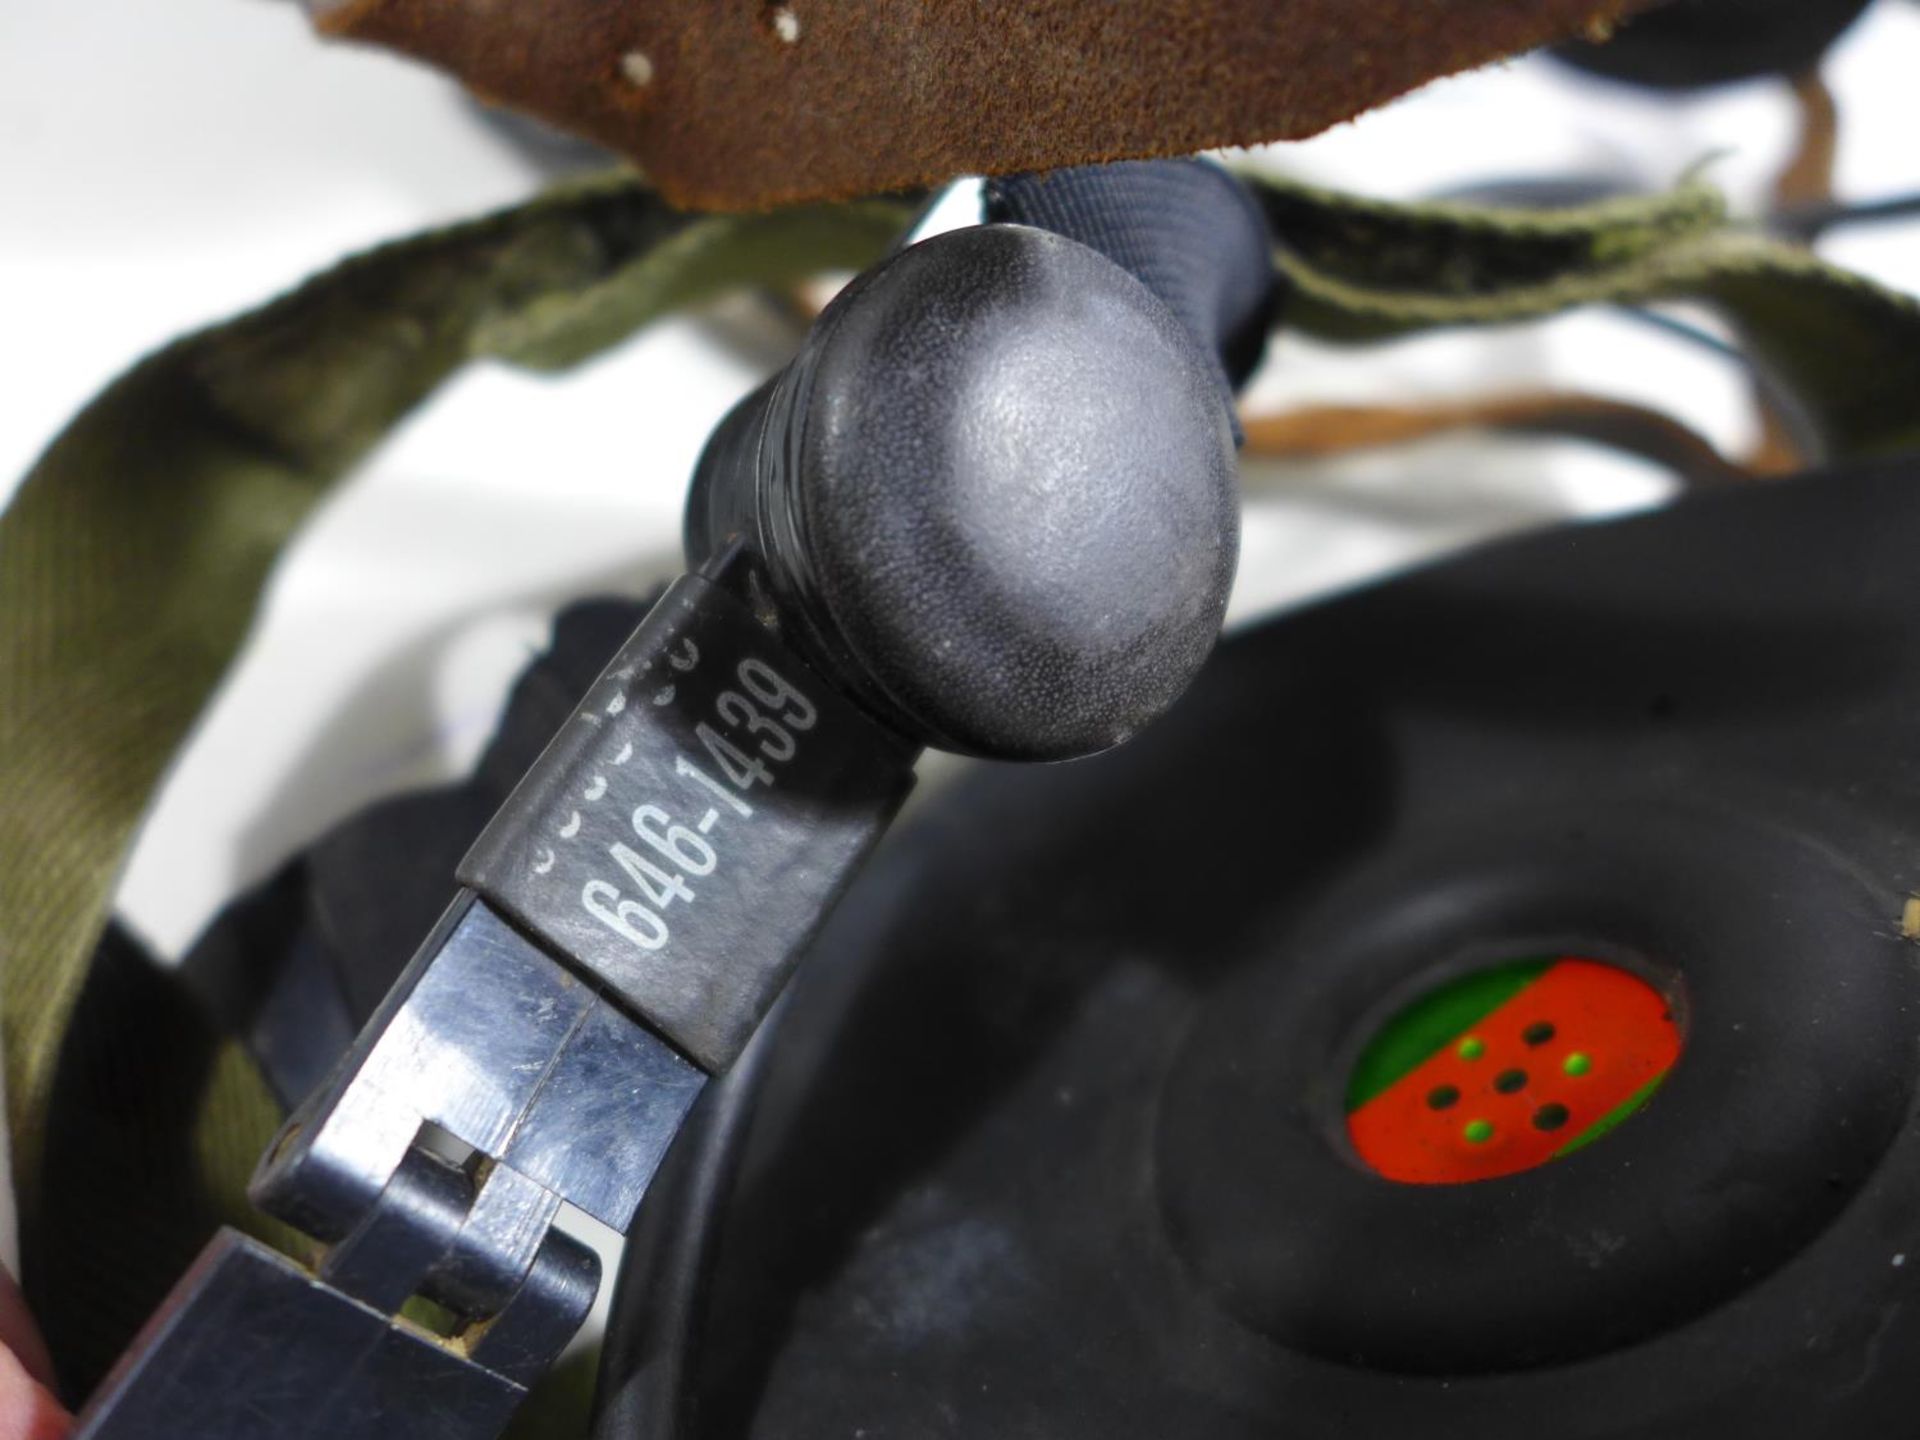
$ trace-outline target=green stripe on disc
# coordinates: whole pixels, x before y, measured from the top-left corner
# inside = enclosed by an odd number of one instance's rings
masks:
[[[1507,1003],[1542,975],[1555,961],[1535,959],[1475,972],[1426,994],[1391,1018],[1369,1042],[1350,1075],[1345,1106],[1350,1114],[1392,1086],[1452,1040]]]
[[[1560,1159],[1597,1141],[1629,1118],[1646,1104],[1664,1081],[1668,1072],[1663,1071],[1648,1081],[1632,1094],[1555,1152],[1553,1158]]]

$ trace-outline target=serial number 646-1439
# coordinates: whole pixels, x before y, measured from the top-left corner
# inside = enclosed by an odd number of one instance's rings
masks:
[[[675,773],[688,781],[693,805],[707,807],[691,825],[680,823],[660,804],[644,803],[634,808],[630,820],[633,842],[615,841],[607,854],[628,879],[630,889],[601,878],[585,882],[580,903],[595,920],[643,951],[659,950],[670,941],[669,908],[677,902],[692,905],[699,892],[687,882],[713,874],[722,857],[711,837],[726,812],[749,820],[755,811],[742,792],[775,784],[774,766],[789,763],[799,751],[796,736],[813,729],[819,716],[815,705],[789,681],[760,659],[741,660],[734,673],[740,689],[723,689],[714,700],[714,718],[699,720],[694,733],[708,761],[724,780],[685,754],[676,757]]]

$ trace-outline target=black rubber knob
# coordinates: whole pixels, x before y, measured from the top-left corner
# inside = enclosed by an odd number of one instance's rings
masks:
[[[1277,305],[1278,285],[1265,213],[1245,186],[1217,163],[1200,159],[1163,159],[1077,167],[989,179],[984,195],[987,220],[1032,225],[1076,240],[1119,264],[1166,302],[1215,361],[1220,382],[1229,395],[1245,382],[1262,359]]]
[[[1212,360],[1166,305],[1123,269],[1078,243],[1026,226],[990,225],[947,233],[905,250],[857,280],[828,308],[793,364],[727,420],[704,456],[689,511],[688,548],[694,561],[741,534],[761,553],[780,609],[816,660],[902,731],[939,748],[1004,758],[1061,759],[1096,752],[1125,740],[1177,699],[1209,652],[1220,627],[1237,557],[1238,511],[1231,426]]]
[[[1693,89],[1776,74],[1791,75],[1810,69],[1868,6],[1871,0],[1678,0],[1623,23],[1617,34],[1602,44],[1574,43],[1555,51],[1559,58],[1583,70],[1610,79],[1656,89]]]

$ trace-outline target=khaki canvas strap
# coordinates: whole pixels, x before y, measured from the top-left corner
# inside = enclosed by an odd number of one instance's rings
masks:
[[[1319,338],[1360,343],[1446,327],[1512,324],[1598,303],[1698,300],[1719,311],[1739,333],[1749,354],[1799,403],[1826,460],[1891,454],[1920,445],[1920,307],[1913,299],[1821,261],[1810,252],[1729,222],[1717,192],[1696,182],[1664,196],[1616,201],[1565,212],[1517,212],[1456,205],[1395,205],[1310,187],[1265,183],[1258,187],[1280,243],[1277,262],[1293,288],[1287,323]]]
[[[463,364],[482,357],[558,369],[605,349],[665,313],[746,282],[790,283],[823,270],[864,267],[895,238],[912,213],[906,202],[872,202],[750,216],[702,217],[673,211],[641,185],[621,178],[568,190],[494,216],[394,244],[350,260],[257,311],[181,340],[134,367],[85,408],[36,464],[0,522],[0,1010],[7,1068],[8,1118],[27,1233],[40,1200],[35,1182],[54,1059],[131,837],[164,769],[242,643],[274,559],[315,504],[402,417]]]

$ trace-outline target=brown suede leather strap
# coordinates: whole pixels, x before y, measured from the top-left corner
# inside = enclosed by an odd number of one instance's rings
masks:
[[[1309,136],[1428,81],[1584,31],[1595,35],[1653,0],[1034,0],[1016,5],[994,0],[602,0],[335,0],[315,5],[323,32],[387,45],[452,72],[477,92],[632,157],[671,201],[715,210],[870,194],[975,173],[1002,173]]]

